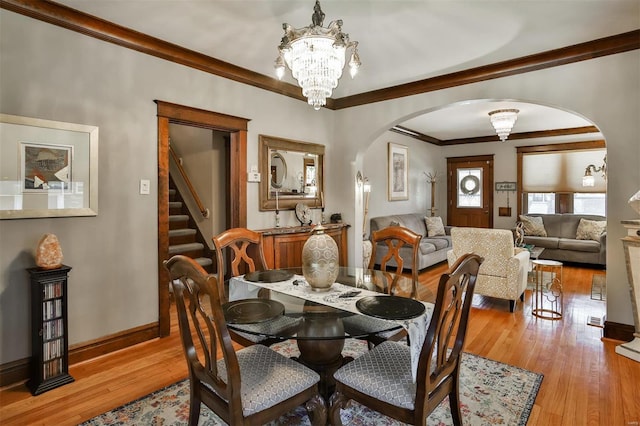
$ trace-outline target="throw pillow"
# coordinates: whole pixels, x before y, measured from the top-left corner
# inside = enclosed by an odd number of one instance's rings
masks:
[[[602,234],[606,229],[606,221],[597,221],[581,218],[577,230],[576,235],[576,239],[581,240],[592,240],[599,241]]]
[[[427,237],[441,236],[445,236],[445,232],[443,223],[441,217],[425,217],[425,221],[427,229]]]
[[[546,230],[545,230],[542,217],[536,217],[532,216],[520,215],[519,218],[523,225],[525,235],[530,236],[539,236],[546,237],[547,235]]]

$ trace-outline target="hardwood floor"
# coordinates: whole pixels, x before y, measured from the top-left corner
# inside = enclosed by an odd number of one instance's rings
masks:
[[[587,325],[587,317],[605,314],[605,302],[592,300],[589,295],[593,273],[604,273],[598,269],[564,266],[564,318],[559,321],[541,320],[531,315],[531,293],[527,290],[525,303],[518,303],[515,313],[509,313],[508,302],[476,296],[465,348],[468,352],[544,374],[544,379],[529,420],[529,425],[638,425],[640,421],[640,364],[614,353],[614,347],[620,342],[601,340],[601,329]],[[0,390],[0,425],[74,425],[186,377],[187,372],[177,331],[177,324],[173,315],[171,337],[146,342],[102,357],[71,366],[70,372],[76,381],[33,398],[23,383]],[[435,288],[440,274],[447,268],[442,264],[424,271],[420,277],[422,290]]]

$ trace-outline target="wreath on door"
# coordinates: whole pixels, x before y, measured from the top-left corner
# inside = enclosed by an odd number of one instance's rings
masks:
[[[466,175],[460,182],[460,191],[465,195],[476,195],[479,191],[480,182],[479,178],[473,175]]]

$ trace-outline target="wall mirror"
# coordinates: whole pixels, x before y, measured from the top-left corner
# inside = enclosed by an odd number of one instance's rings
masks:
[[[98,127],[3,114],[0,115],[0,219],[15,219],[76,216],[96,216],[98,211]]]
[[[259,135],[259,161],[261,177],[259,196],[260,211],[294,209],[297,203],[303,203],[312,208],[319,208],[324,207],[324,185],[323,178],[325,145],[309,143],[263,135]]]

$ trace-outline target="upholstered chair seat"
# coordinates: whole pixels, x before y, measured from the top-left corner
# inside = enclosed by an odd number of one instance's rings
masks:
[[[287,358],[263,345],[253,345],[236,352],[240,370],[242,411],[245,417],[267,409],[294,396],[319,382],[320,378],[318,374],[299,363]],[[227,373],[224,358],[217,361],[219,375],[223,381],[227,382]]]
[[[415,405],[416,387],[412,377],[411,355],[409,346],[398,342],[387,341],[378,345],[373,349],[344,366],[334,374],[335,379],[352,388],[364,394],[393,405],[413,410]],[[389,363],[388,359],[393,359],[394,363]]]

